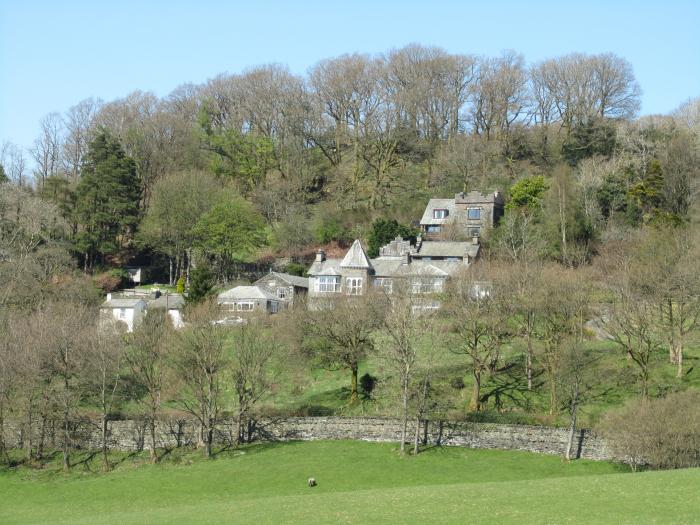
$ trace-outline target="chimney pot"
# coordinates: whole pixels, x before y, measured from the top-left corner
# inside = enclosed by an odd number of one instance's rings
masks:
[[[325,252],[322,250],[318,250],[316,253],[315,263],[316,262],[324,262],[326,258],[325,257]]]

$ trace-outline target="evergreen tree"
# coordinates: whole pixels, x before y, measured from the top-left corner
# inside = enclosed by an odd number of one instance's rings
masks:
[[[207,264],[202,264],[191,271],[190,280],[190,285],[186,299],[188,303],[199,303],[210,295],[214,284],[214,277],[211,270]]]
[[[103,130],[91,142],[83,165],[81,179],[76,189],[76,219],[80,227],[76,245],[85,257],[85,268],[93,268],[96,262],[104,263],[105,257],[117,254],[129,241],[137,224],[139,215],[140,187],[135,161],[126,155],[118,140]]]
[[[413,228],[399,223],[394,219],[389,220],[380,218],[374,221],[372,225],[372,229],[369,235],[368,242],[368,255],[371,257],[377,257],[379,254],[379,249],[393,240],[397,237],[401,237],[415,242],[417,233]]]
[[[6,174],[3,166],[0,163],[0,184],[10,181]]]

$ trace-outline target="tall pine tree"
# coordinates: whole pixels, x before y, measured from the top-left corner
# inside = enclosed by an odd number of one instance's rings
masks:
[[[139,204],[141,191],[135,161],[126,155],[118,140],[102,129],[90,144],[82,168],[82,175],[76,190],[76,219],[80,227],[76,242],[78,248],[85,256],[85,269],[92,269],[97,264],[104,264],[106,257],[117,255],[126,246],[132,237],[139,219]]]

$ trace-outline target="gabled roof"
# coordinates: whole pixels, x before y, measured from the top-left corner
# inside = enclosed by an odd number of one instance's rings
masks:
[[[298,287],[309,288],[308,278],[304,277],[297,276],[285,273],[277,272],[271,272],[271,274],[293,286]]]
[[[279,299],[274,295],[257,286],[238,286],[223,292],[218,295],[218,302],[224,302],[233,300],[260,299],[265,299],[278,301]]]
[[[179,294],[165,294],[154,300],[149,303],[148,306],[149,309],[165,308],[169,310],[178,310],[183,307],[185,302],[183,296]]]
[[[141,303],[144,307],[146,303],[141,299],[127,299],[115,298],[106,301],[102,303],[101,308],[111,309],[118,308],[134,308]]]
[[[348,268],[371,269],[372,267],[370,261],[361,245],[360,241],[356,239],[339,265],[343,268]]]
[[[442,224],[450,220],[455,213],[455,198],[450,199],[434,198],[429,200],[423,215],[420,221],[420,225],[437,225]],[[437,209],[444,209],[448,210],[448,214],[446,218],[440,219],[433,218],[433,211]]]

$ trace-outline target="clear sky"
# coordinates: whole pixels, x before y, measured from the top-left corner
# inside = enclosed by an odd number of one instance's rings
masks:
[[[138,89],[164,96],[183,82],[200,83],[222,72],[239,72],[248,67],[273,62],[287,64],[293,72],[303,73],[318,60],[350,52],[378,53],[413,42],[443,47],[450,52],[495,55],[508,48],[523,53],[528,63],[572,52],[613,52],[629,60],[643,91],[641,113],[667,113],[689,98],[700,95],[700,0],[632,1],[454,1],[367,0],[323,1],[155,1],[113,0],[65,1],[0,0],[0,142],[6,139],[27,148],[37,135],[39,118],[52,111],[62,112],[91,95],[109,101]]]

